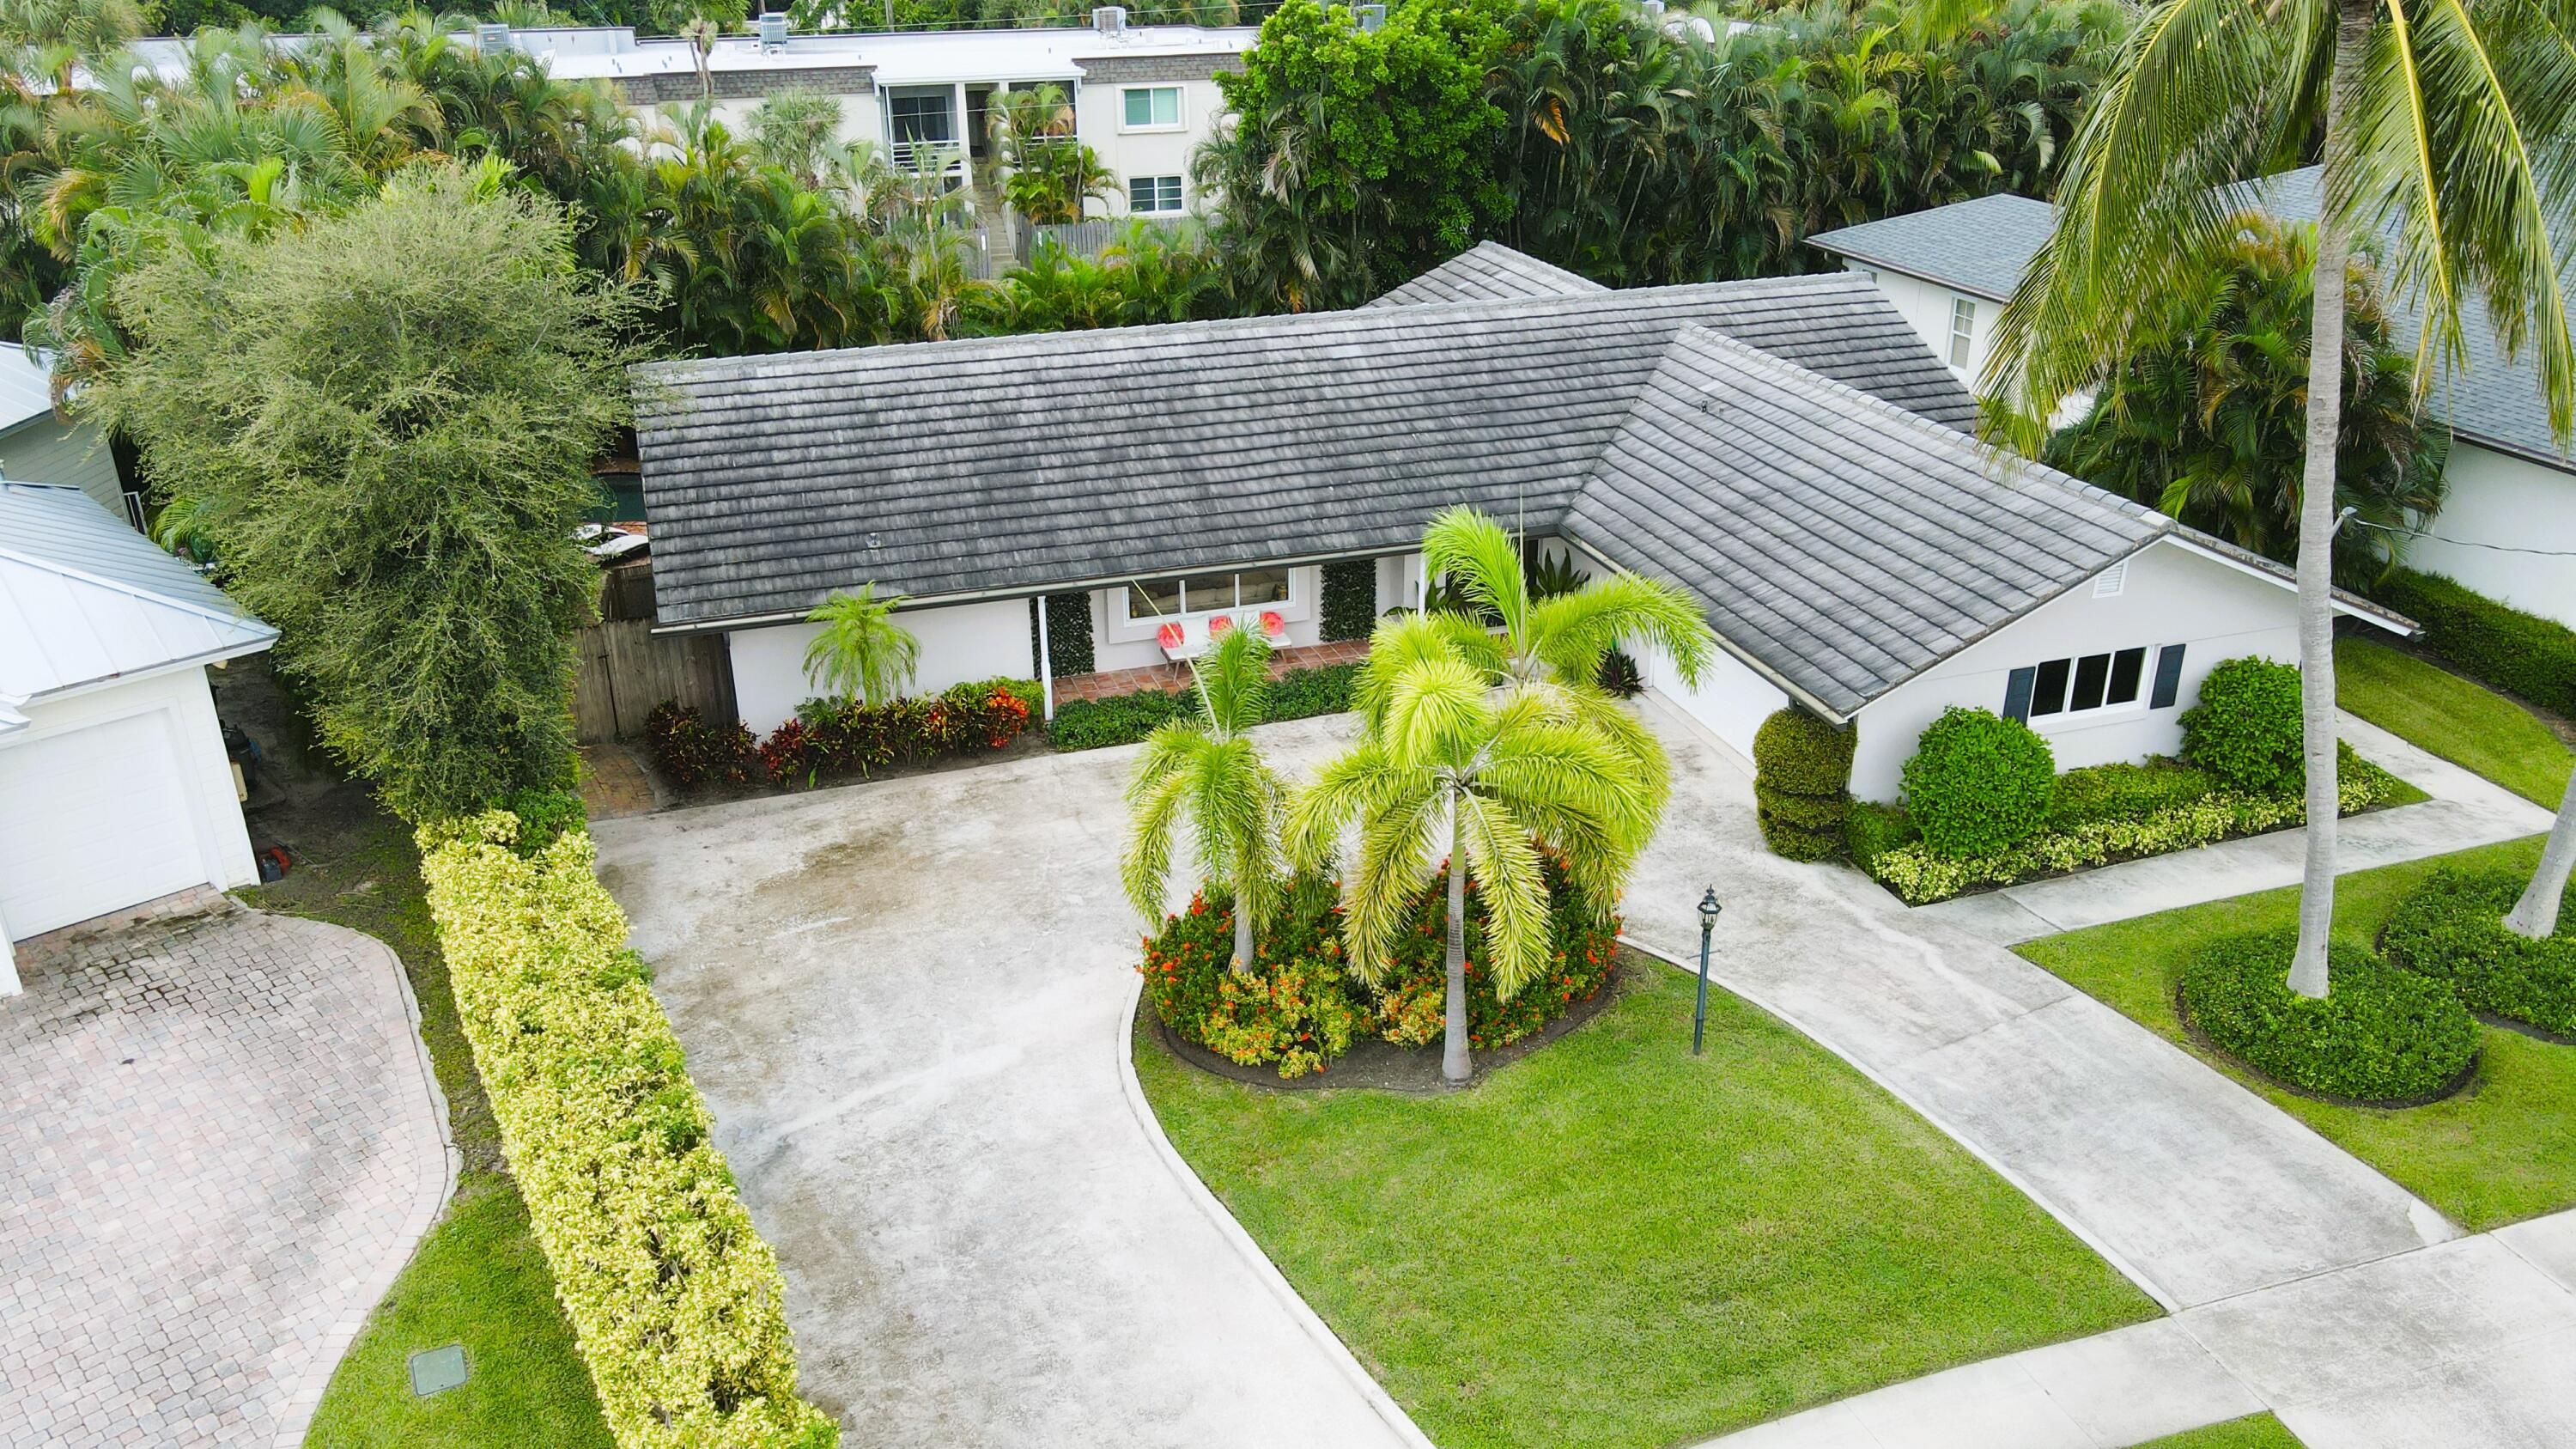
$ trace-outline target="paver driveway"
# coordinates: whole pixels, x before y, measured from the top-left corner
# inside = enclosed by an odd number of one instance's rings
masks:
[[[803,1389],[849,1425],[848,1445],[1371,1446],[1402,1442],[1387,1403],[1270,1286],[1196,1200],[1126,1100],[1121,1020],[1134,994],[1138,921],[1117,891],[1121,783],[1132,749],[1030,759],[823,792],[596,824],[601,876],[629,913],[754,1217],[783,1263]],[[1286,762],[1320,756],[1340,720],[1275,727],[1270,745]]]
[[[443,1116],[395,960],[381,943],[341,927],[244,910],[213,899],[210,913],[37,942],[21,957],[26,993],[0,1001],[0,1372],[0,1445],[294,1445],[345,1345],[442,1206],[451,1177]]]

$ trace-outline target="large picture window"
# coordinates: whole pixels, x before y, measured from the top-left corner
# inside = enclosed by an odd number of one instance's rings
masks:
[[[1295,602],[1291,570],[1283,568],[1186,576],[1130,583],[1122,594],[1126,622],[1145,623],[1178,617],[1284,605]]]

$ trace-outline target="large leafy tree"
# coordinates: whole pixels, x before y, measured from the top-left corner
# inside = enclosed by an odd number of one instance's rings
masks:
[[[1394,672],[1373,722],[1353,749],[1328,765],[1290,807],[1286,832],[1292,859],[1302,867],[1319,866],[1332,855],[1345,831],[1356,827],[1357,851],[1344,872],[1344,935],[1353,967],[1372,980],[1386,970],[1391,942],[1411,901],[1446,873],[1445,1078],[1460,1083],[1472,1075],[1465,971],[1468,882],[1472,879],[1486,913],[1486,939],[1497,995],[1512,996],[1539,973],[1545,961],[1550,900],[1540,851],[1560,852],[1571,884],[1593,906],[1606,910],[1642,841],[1633,826],[1645,813],[1645,789],[1632,760],[1596,731],[1555,718],[1542,696],[1496,692],[1486,672],[1457,656],[1423,652]]]
[[[468,811],[517,789],[570,780],[572,637],[596,588],[596,568],[573,541],[573,528],[598,497],[589,466],[626,418],[631,296],[586,278],[572,266],[570,224],[554,205],[509,185],[501,166],[410,171],[352,210],[256,241],[235,237],[149,259],[117,283],[115,302],[134,340],[80,397],[81,409],[140,441],[144,473],[191,530],[213,544],[225,586],[280,630],[279,661],[303,685],[324,742],[411,819]]]
[[[2447,0],[2158,0],[2147,11],[2067,158],[2052,231],[2001,317],[1988,381],[1997,427],[2031,450],[2053,409],[2127,353],[2171,279],[2222,241],[2233,215],[2227,184],[2317,152],[2324,166],[2313,284],[2297,551],[2307,799],[2306,864],[2290,987],[2311,998],[2326,994],[2335,869],[2337,787],[2330,585],[2347,332],[2349,262],[2358,240],[2375,236],[2394,286],[2424,299],[2418,388],[2460,359],[2466,305],[2479,301],[2508,353],[2530,352],[2554,429],[2564,443],[2576,405],[2576,375],[2551,232],[2566,236],[2576,192],[2576,149],[2567,145],[2576,60],[2560,7]]]
[[[1197,703],[1196,714],[1164,723],[1147,738],[1126,792],[1133,815],[1121,865],[1121,881],[1133,906],[1150,921],[1161,919],[1174,844],[1186,828],[1201,867],[1227,883],[1233,898],[1234,971],[1250,972],[1255,958],[1255,929],[1269,919],[1284,897],[1284,859],[1281,843],[1285,790],[1246,731],[1264,720],[1267,701],[1269,649],[1265,641],[1248,629],[1236,629],[1192,663]]]
[[[2142,318],[2132,353],[2113,369],[2081,419],[2049,437],[2045,461],[2282,563],[2294,561],[2306,421],[2313,229],[2244,216],[2216,254],[2173,278],[2157,310]],[[2448,431],[2426,422],[2413,389],[2411,355],[2392,344],[2374,273],[2357,257],[2348,277],[2342,427],[2338,445],[2336,503],[2353,509],[2362,528],[2337,539],[2336,576],[2346,586],[2368,587],[2399,561],[2403,536],[2426,526],[2441,507]]]

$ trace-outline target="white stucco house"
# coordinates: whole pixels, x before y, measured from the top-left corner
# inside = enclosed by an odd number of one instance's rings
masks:
[[[129,496],[109,447],[96,425],[85,421],[66,421],[56,413],[51,395],[51,365],[21,345],[0,343],[0,478],[35,479],[75,486],[116,516],[140,528],[139,496]]]
[[[2295,588],[2287,571],[2064,474],[1976,443],[1974,399],[1874,285],[1848,274],[1611,291],[1489,243],[1358,311],[673,363],[644,368],[641,477],[655,546],[656,630],[723,634],[745,722],[766,732],[815,692],[802,671],[809,609],[835,591],[869,584],[907,596],[901,618],[922,640],[920,687],[1046,672],[1035,600],[1088,613],[1099,670],[1163,661],[1166,623],[1187,653],[1217,616],[1297,645],[1317,640],[1324,565],[1365,559],[1378,611],[1421,599],[1420,529],[1440,509],[1471,503],[1594,569],[1626,568],[1679,584],[1703,603],[1726,657],[1693,687],[1648,653],[1647,680],[1740,754],[1765,716],[1789,703],[1858,727],[1855,793],[1891,799],[1920,730],[1952,703],[2023,717],[2052,742],[2062,768],[2171,752],[2208,669],[2241,654],[2295,660]],[[2349,596],[2345,611],[2396,632],[2410,623]]]
[[[1054,84],[1074,106],[1075,137],[1092,148],[1118,184],[1117,194],[1089,203],[1093,216],[1180,215],[1200,205],[1188,166],[1191,151],[1214,134],[1225,112],[1216,72],[1239,68],[1258,27],[1132,24],[1124,6],[1094,10],[1089,25],[952,31],[792,33],[783,14],[763,14],[746,33],[718,38],[706,55],[703,77],[692,43],[679,37],[640,37],[629,27],[515,27],[489,22],[457,37],[461,43],[516,49],[537,57],[556,78],[609,80],[635,110],[709,99],[718,118],[741,135],[750,113],[767,97],[788,92],[820,93],[841,102],[840,141],[877,144],[900,167],[946,162],[961,173],[990,154],[986,111],[996,94]],[[154,39],[137,47],[165,75],[184,74],[186,53],[177,40]],[[290,48],[306,40],[290,34],[275,41]]]
[[[2428,408],[2453,431],[2447,498],[2427,537],[2408,541],[2404,556],[2408,566],[2444,575],[2514,607],[2576,626],[2576,461],[2560,451],[2548,427],[2532,355],[2507,359],[2480,306],[2464,306],[2465,363],[2434,381]],[[1996,195],[1819,234],[1810,243],[1872,279],[1941,358],[1972,386],[1984,374],[1996,318],[2051,227],[2048,204],[2013,195]],[[2319,170],[2306,167],[2244,187],[2247,203],[2286,220],[2312,222],[2318,211]],[[2411,348],[2421,332],[2422,298],[2396,295],[2386,300],[2401,343]]]
[[[76,487],[0,482],[0,995],[20,989],[10,943],[199,885],[230,887],[257,879],[252,853],[207,674],[233,658],[269,649],[276,633]]]

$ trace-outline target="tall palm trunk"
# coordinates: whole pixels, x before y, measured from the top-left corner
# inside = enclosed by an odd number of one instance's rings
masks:
[[[1449,825],[1445,1017],[1443,1077],[1452,1084],[1462,1084],[1472,1076],[1465,971],[1466,941],[1466,869],[1462,855],[1457,808],[1453,800]]]
[[[1234,954],[1232,966],[1237,973],[1248,973],[1253,969],[1254,949],[1252,912],[1249,905],[1248,872],[1254,867],[1248,860],[1239,869],[1238,878],[1234,884]]]
[[[2572,870],[2576,870],[2576,778],[2571,780],[2532,881],[2504,921],[2508,929],[2531,939],[2545,938],[2555,931],[2564,892]]]
[[[2333,648],[2332,565],[2337,457],[2342,397],[2349,237],[2332,204],[2349,178],[2351,104],[2360,83],[2375,15],[2371,0],[2341,0],[2326,116],[2324,195],[2313,267],[2313,312],[2297,577],[2306,787],[2306,851],[2298,937],[2287,984],[2302,997],[2323,998],[2329,991],[2328,943],[2332,927],[2339,803]]]

